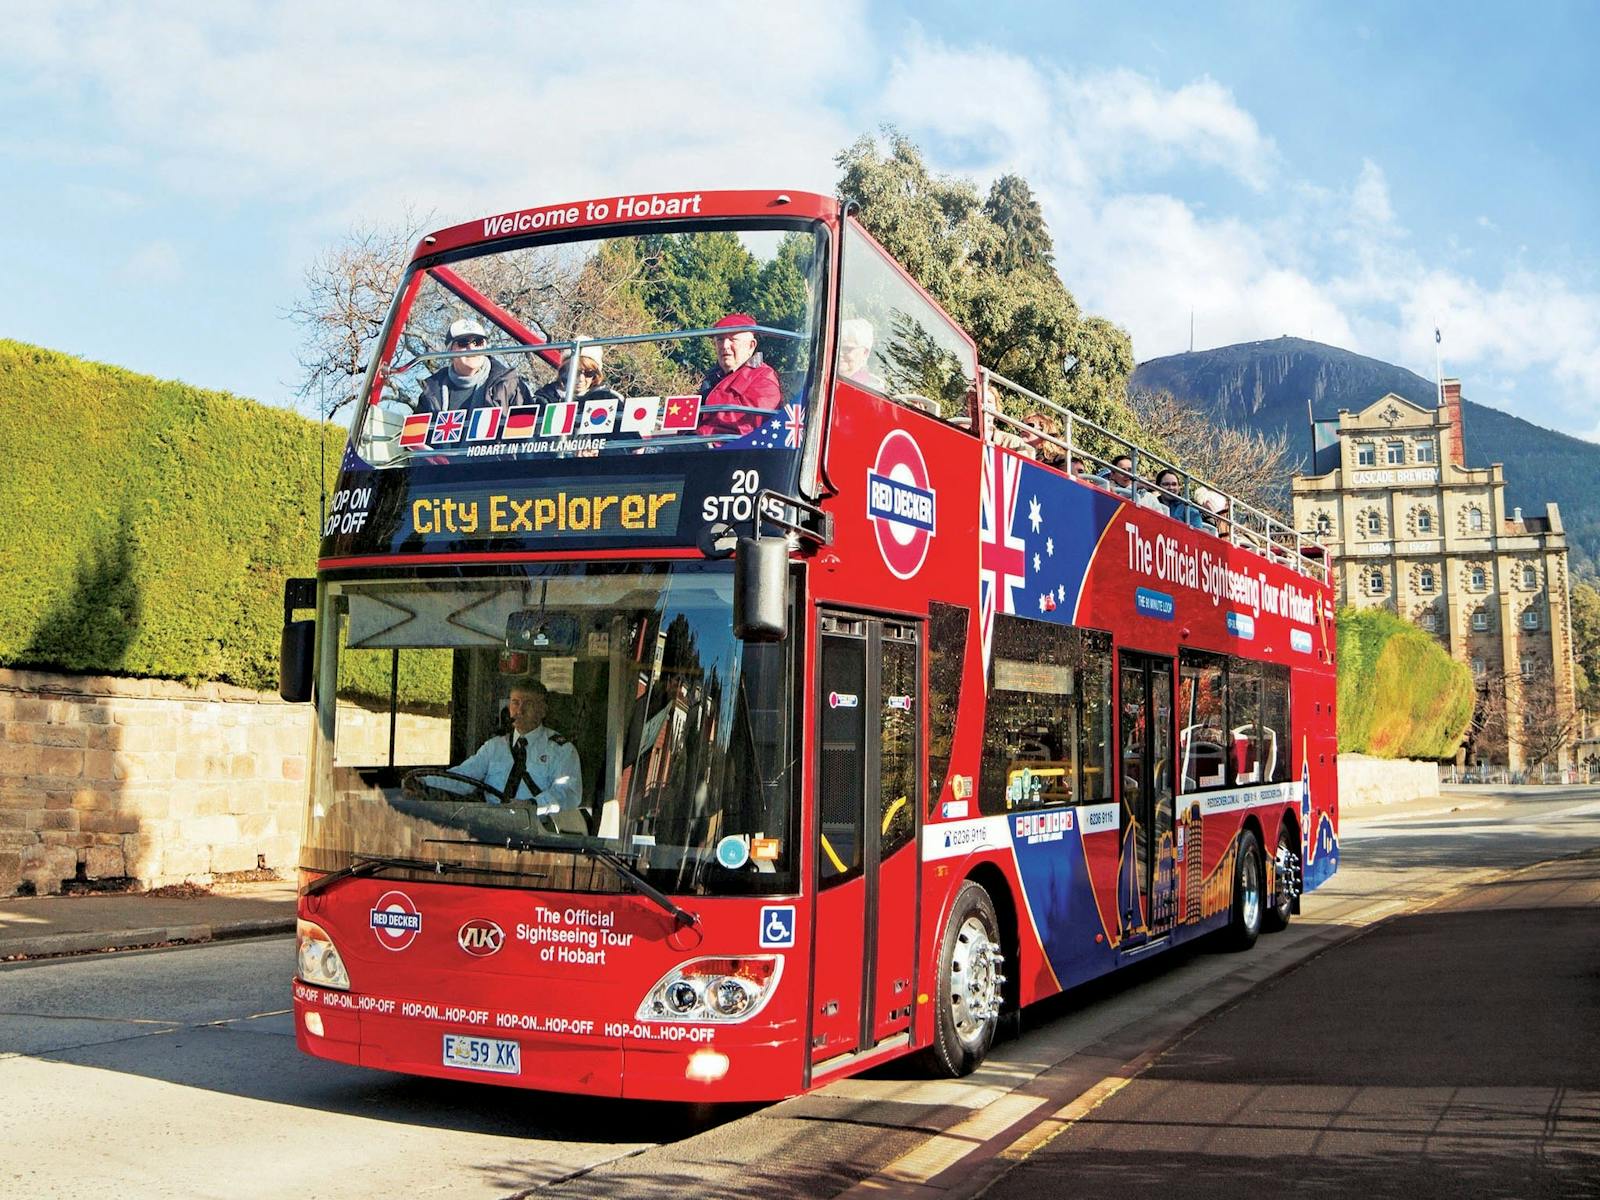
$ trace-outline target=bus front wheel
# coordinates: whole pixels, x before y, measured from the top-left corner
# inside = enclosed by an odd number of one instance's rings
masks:
[[[1262,929],[1264,908],[1264,867],[1260,845],[1253,831],[1246,829],[1240,833],[1236,860],[1231,921],[1226,931],[1226,943],[1229,949],[1237,951],[1248,950],[1254,945]]]
[[[993,1042],[1001,1006],[1005,979],[998,922],[992,899],[981,885],[967,880],[956,897],[942,943],[938,973],[937,1021],[934,1040],[926,1059],[932,1072],[943,1077],[967,1076],[982,1062]]]

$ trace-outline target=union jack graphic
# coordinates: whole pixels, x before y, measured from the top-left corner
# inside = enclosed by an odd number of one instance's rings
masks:
[[[804,413],[803,406],[792,403],[785,406],[783,414],[784,446],[788,448],[798,448],[801,442],[801,435],[803,427]]]
[[[991,655],[996,612],[1016,613],[1014,591],[1025,583],[1027,565],[1025,541],[1011,532],[1019,501],[1021,460],[988,445],[984,449],[981,493],[979,578],[980,588],[980,624],[984,666],[987,673]]]
[[[439,414],[435,419],[430,444],[440,445],[458,442],[462,435],[465,419],[464,410],[449,410]]]

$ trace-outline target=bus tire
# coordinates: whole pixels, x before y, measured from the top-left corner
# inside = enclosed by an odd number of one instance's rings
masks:
[[[939,1077],[967,1076],[983,1061],[994,1040],[1003,994],[1001,939],[994,904],[984,887],[970,880],[963,884],[953,904],[942,942],[939,961],[935,1035],[925,1060],[930,1072]]]
[[[1270,933],[1280,932],[1288,927],[1293,912],[1295,896],[1294,878],[1298,870],[1296,863],[1299,847],[1291,826],[1286,820],[1279,825],[1278,847],[1274,862],[1274,891],[1271,903],[1264,908],[1262,926],[1264,931]]]
[[[1264,865],[1259,841],[1253,831],[1247,829],[1240,832],[1235,867],[1231,920],[1225,932],[1225,943],[1228,949],[1235,951],[1249,950],[1255,943],[1261,931],[1265,905],[1264,894]]]

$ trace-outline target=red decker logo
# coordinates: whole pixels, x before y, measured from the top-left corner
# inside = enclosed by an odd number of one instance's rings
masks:
[[[485,957],[495,954],[501,947],[504,941],[504,931],[495,923],[486,919],[476,918],[464,923],[458,931],[458,943],[464,952],[477,957]]]

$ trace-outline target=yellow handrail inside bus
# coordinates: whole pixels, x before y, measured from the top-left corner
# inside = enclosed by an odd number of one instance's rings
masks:
[[[908,799],[907,795],[902,796],[894,800],[884,815],[881,832],[886,834],[892,821],[900,809],[907,805]]]
[[[842,873],[848,870],[847,866],[838,856],[825,835],[820,835],[821,847],[837,871]]]

